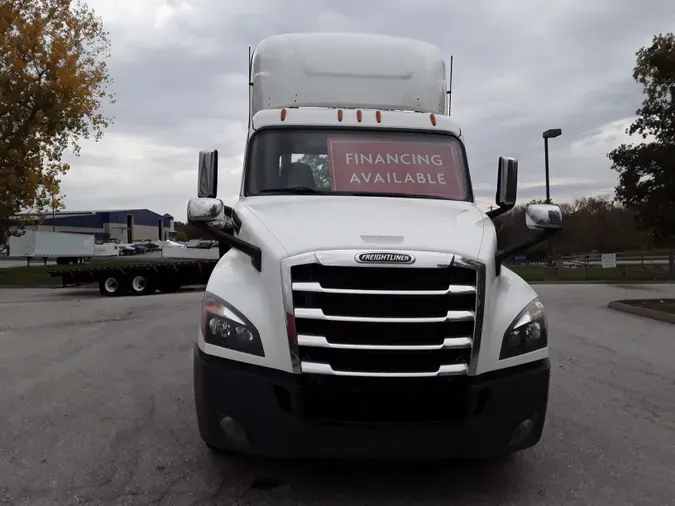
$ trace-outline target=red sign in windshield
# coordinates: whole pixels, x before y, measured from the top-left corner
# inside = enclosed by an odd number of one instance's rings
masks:
[[[401,142],[389,141],[341,139],[328,139],[328,147],[333,191],[398,193],[405,194],[435,196],[459,200],[465,198],[458,168],[457,152],[450,143]]]

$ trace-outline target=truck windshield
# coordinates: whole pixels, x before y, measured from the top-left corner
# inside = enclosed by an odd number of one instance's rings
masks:
[[[418,197],[471,201],[472,196],[463,146],[457,138],[451,135],[394,131],[307,129],[285,128],[264,130],[254,135],[245,170],[244,192],[246,196],[278,194],[327,194]]]

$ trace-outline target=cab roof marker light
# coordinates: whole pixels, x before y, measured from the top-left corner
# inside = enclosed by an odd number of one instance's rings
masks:
[[[343,120],[343,110],[341,109],[340,108],[337,112],[337,117],[340,122]]]
[[[286,119],[287,111],[285,108],[281,110],[280,117],[281,121],[284,121]]]
[[[377,110],[379,111],[376,111],[376,121],[379,123],[381,123],[382,115],[381,111]]]
[[[437,123],[435,114],[431,113],[430,116],[431,122],[433,126],[436,126]]]
[[[362,112],[361,110],[357,110],[356,113],[358,123],[362,121]]]

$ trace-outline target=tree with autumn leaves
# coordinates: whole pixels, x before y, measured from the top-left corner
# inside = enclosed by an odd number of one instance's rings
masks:
[[[614,168],[619,174],[619,183],[615,189],[617,200],[633,212],[643,227],[652,232],[657,243],[675,247],[675,34],[655,35],[651,45],[638,50],[633,76],[643,87],[644,101],[636,113],[638,117],[627,130],[628,135],[638,134],[643,141],[636,144],[623,144],[608,154]]]
[[[63,207],[63,197],[60,193],[60,178],[71,168],[61,160],[68,149],[79,155],[79,140],[89,138],[100,139],[111,120],[100,112],[104,104],[114,102],[114,97],[108,90],[111,80],[107,66],[110,44],[100,18],[85,4],[75,0],[0,0],[0,243],[19,212],[29,210],[43,216]]]

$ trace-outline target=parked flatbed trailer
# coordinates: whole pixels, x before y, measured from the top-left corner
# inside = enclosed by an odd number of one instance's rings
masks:
[[[56,269],[48,271],[51,277],[61,277],[63,287],[74,286],[80,286],[85,284],[98,283],[101,296],[120,296],[129,293],[136,295],[148,295],[159,291],[163,293],[172,293],[187,285],[206,285],[211,274],[218,261],[213,259],[194,260],[162,262],[132,263],[109,266],[84,266],[76,268]]]

